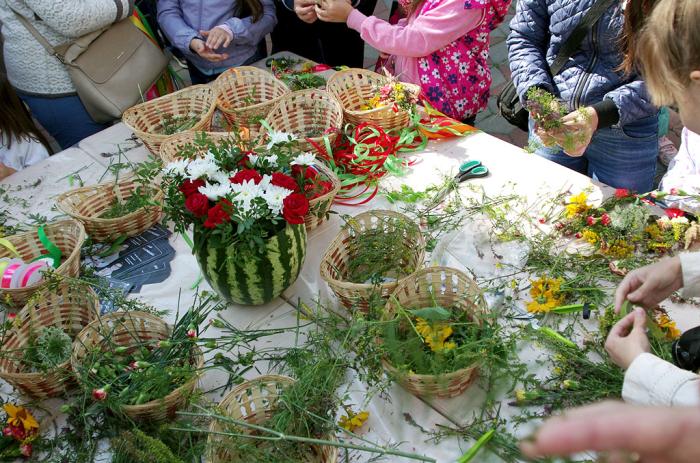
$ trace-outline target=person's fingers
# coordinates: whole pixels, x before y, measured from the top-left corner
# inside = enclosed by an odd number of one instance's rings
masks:
[[[201,35],[206,38],[209,36],[210,32],[211,31],[207,31],[201,30],[199,31],[200,35]]]
[[[232,41],[232,37],[230,35],[226,34],[226,37],[223,44],[224,48],[228,48]]]
[[[677,415],[685,413],[682,409],[642,407],[636,407],[609,402],[587,407],[547,421],[537,432],[534,441],[523,443],[522,450],[528,456],[533,457],[545,455],[569,455],[584,451],[624,450],[657,455],[674,444],[683,422]],[[652,440],[648,436],[655,436]]]
[[[620,320],[612,327],[610,331],[609,336],[620,337],[626,337],[629,333],[634,324],[637,316],[636,311],[626,315]]]
[[[633,331],[639,330],[641,333],[645,333],[647,318],[646,313],[643,309],[639,308],[635,308],[634,313]]]
[[[628,297],[628,294],[638,288],[640,284],[640,280],[636,271],[633,271],[626,276],[616,289],[614,301],[614,309],[616,314],[619,313],[623,304]]]

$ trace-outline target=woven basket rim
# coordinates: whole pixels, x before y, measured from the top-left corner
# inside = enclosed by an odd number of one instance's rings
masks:
[[[35,378],[43,379],[47,376],[54,374],[60,370],[70,370],[71,364],[70,355],[67,360],[49,370],[40,372],[10,372],[5,369],[4,362],[0,362],[0,377],[10,377],[14,379],[27,380]],[[31,300],[17,313],[16,317],[23,322],[19,327],[15,327],[11,330],[11,334],[6,338],[4,343],[0,347],[4,351],[4,346],[19,335],[19,330],[26,323],[31,321],[31,317],[22,315],[30,310],[29,306],[34,304]],[[94,302],[93,310],[95,319],[99,318],[99,298],[93,289],[89,286],[85,288],[88,292],[87,297]],[[73,337],[71,344],[75,343],[75,338],[77,338],[78,332]],[[47,325],[42,325],[42,327],[56,326],[56,324],[49,324]],[[46,289],[41,292],[50,293],[50,290]],[[14,361],[8,360],[8,362],[15,363]]]
[[[269,122],[269,118],[277,111],[285,112],[282,107],[286,102],[310,95],[317,95],[321,97],[316,99],[320,101],[323,100],[329,102],[334,108],[336,112],[340,117],[340,127],[331,127],[331,129],[342,130],[343,118],[344,118],[343,113],[344,110],[342,105],[335,96],[325,89],[311,88],[313,89],[304,89],[288,93],[279,98],[264,119]],[[306,137],[302,140],[309,140],[318,141],[323,139],[323,135],[318,137]]]
[[[342,185],[339,178],[337,176],[330,168],[325,162],[316,162],[313,167],[317,168],[319,172],[326,176],[333,185],[333,189],[325,194],[309,200],[310,207],[316,204],[326,200],[329,198],[333,198],[336,196]]]
[[[235,134],[235,132],[215,132],[203,130],[197,130],[193,131],[181,132],[170,137],[161,144],[159,149],[158,156],[163,162],[172,162],[173,160],[179,158],[172,158],[164,156],[166,149],[168,149],[170,145],[174,145],[179,143],[192,144],[196,136],[200,134],[205,134],[206,136],[214,141],[221,140],[228,138],[231,134]]]
[[[276,103],[282,98],[291,92],[288,86],[283,82],[275,77],[270,73],[252,66],[237,66],[239,67],[230,68],[223,72],[216,80],[222,79],[217,85],[215,81],[212,85],[217,108],[221,111],[228,114],[237,114],[244,111],[248,111],[258,109],[272,103]],[[252,72],[264,77],[267,81],[272,82],[276,85],[281,85],[286,92],[282,96],[275,98],[251,105],[241,106],[235,108],[227,107],[220,98],[221,94],[218,90],[224,80],[240,71]]]
[[[160,209],[163,207],[159,205],[149,205],[143,206],[136,210],[120,217],[106,219],[104,218],[85,216],[75,211],[73,207],[67,204],[67,200],[72,197],[78,195],[93,192],[93,196],[109,191],[115,187],[130,184],[137,183],[132,179],[128,179],[117,183],[109,182],[77,188],[63,193],[56,198],[55,202],[58,209],[62,212],[79,221],[89,222],[106,226],[117,225],[122,222],[128,221],[142,213]],[[153,200],[161,202],[164,198],[164,193],[160,188],[152,187],[156,192]],[[82,204],[85,201],[81,201],[78,205]]]
[[[388,315],[389,311],[387,308],[393,305],[392,299],[406,286],[424,276],[436,273],[441,273],[454,274],[467,280],[472,282],[478,288],[474,279],[464,272],[460,270],[444,266],[434,266],[421,269],[403,280],[396,288],[385,305],[382,315],[383,320]],[[393,373],[404,375],[407,378],[413,378],[426,381],[445,380],[450,380],[461,377],[470,372],[478,368],[478,365],[474,364],[454,371],[437,375],[432,375],[412,373],[403,373],[390,362],[386,358],[382,358],[382,364]],[[476,304],[476,308],[483,313],[487,313],[488,309],[481,293],[479,293],[479,300]]]
[[[393,114],[400,113],[407,113],[406,110],[400,109],[395,113],[391,106],[388,106],[366,110],[359,110],[346,108],[335,94],[331,88],[332,84],[340,80],[346,76],[355,74],[364,75],[373,78],[377,78],[385,81],[389,79],[376,72],[360,68],[351,68],[345,70],[339,71],[334,74],[328,79],[326,87],[329,93],[334,96],[344,112],[350,115],[359,117],[373,115],[379,116],[385,112],[389,112]],[[421,89],[418,85],[406,82],[400,82],[409,90],[417,95],[420,94]]]
[[[80,254],[82,246],[86,238],[86,234],[84,226],[80,221],[70,218],[49,223],[45,225],[45,229],[66,226],[75,226],[77,229],[77,243],[75,247],[59,267],[55,269],[55,273],[64,273],[70,261],[76,254]],[[10,294],[17,294],[31,290],[36,290],[44,284],[43,280],[36,283],[22,288],[13,288],[3,289],[0,291]],[[26,237],[34,236],[37,232],[36,228],[29,231],[6,237],[9,241],[13,243],[20,241]]]
[[[140,103],[125,110],[122,116],[122,122],[141,139],[150,138],[157,143],[161,143],[168,138],[177,134],[190,131],[195,131],[204,126],[211,118],[216,108],[216,96],[213,90],[209,85],[199,84],[193,85],[154,99]],[[134,114],[145,108],[149,108],[157,105],[164,101],[175,100],[186,94],[200,92],[209,93],[211,97],[209,108],[206,112],[201,113],[197,123],[191,128],[175,134],[165,134],[146,132],[133,126],[130,122],[130,117],[138,117]]]
[[[80,361],[76,355],[76,350],[78,346],[86,346],[84,339],[88,332],[95,332],[100,333],[99,327],[114,319],[118,319],[123,317],[127,320],[141,319],[153,322],[161,323],[168,331],[172,330],[172,326],[163,319],[152,314],[140,311],[114,312],[100,317],[86,326],[76,337],[71,355],[70,363],[77,379],[80,383],[80,378],[76,366],[80,364]],[[191,360],[196,361],[196,367],[195,374],[188,381],[176,388],[164,397],[152,400],[143,404],[133,405],[124,405],[120,408],[127,414],[147,411],[150,409],[159,407],[162,402],[182,394],[187,389],[193,388],[200,375],[200,371],[204,364],[203,352],[199,346],[195,345]]]
[[[322,257],[320,267],[321,278],[329,284],[333,284],[351,290],[364,290],[377,287],[381,289],[388,289],[392,290],[402,282],[416,273],[420,268],[420,263],[416,270],[410,274],[391,282],[384,282],[377,285],[361,283],[355,283],[337,279],[331,276],[328,267],[330,267],[331,254],[343,240],[347,233],[346,228],[342,228],[327,248]],[[404,219],[415,226],[418,233],[416,243],[419,262],[423,262],[425,258],[425,241],[419,226],[407,216],[401,213],[395,211],[379,209],[375,209],[358,214],[352,218],[357,219],[358,217],[373,216],[380,216],[400,218]]]

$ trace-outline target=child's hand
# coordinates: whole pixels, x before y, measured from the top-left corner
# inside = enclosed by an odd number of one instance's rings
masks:
[[[195,38],[190,41],[190,49],[206,60],[213,62],[219,62],[225,60],[229,57],[226,53],[219,54],[214,52],[211,48],[207,47],[206,43],[201,39]]]
[[[294,0],[294,8],[295,12],[300,19],[305,22],[310,24],[314,22],[318,19],[316,12],[316,4],[315,0]]]
[[[618,312],[625,300],[638,304],[646,308],[652,308],[683,286],[683,278],[680,257],[675,257],[662,259],[655,263],[635,270],[627,274],[616,290],[615,299],[615,311]]]
[[[596,110],[590,107],[585,107],[570,113],[561,119],[562,127],[557,133],[550,134],[557,144],[563,148],[565,153],[572,157],[579,157],[583,155],[590,143],[593,135],[597,129],[598,123],[598,116]]]
[[[0,180],[5,178],[11,175],[16,172],[16,170],[5,165],[6,164],[0,163]]]
[[[347,0],[321,0],[319,4],[316,5],[316,14],[321,21],[330,22],[345,23],[353,9],[351,3]]]
[[[633,312],[627,315],[612,327],[605,344],[605,348],[613,362],[622,368],[626,370],[637,356],[650,351],[650,346],[648,338],[645,331],[646,323],[646,312],[642,309],[636,308]]]
[[[218,26],[208,31],[200,31],[200,33],[206,40],[206,46],[212,50],[216,50],[223,46],[223,48],[228,47],[233,39],[233,36],[227,31],[223,28]]]

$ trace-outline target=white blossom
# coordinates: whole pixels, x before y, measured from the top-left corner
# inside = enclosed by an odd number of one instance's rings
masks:
[[[268,174],[263,174],[262,179],[259,183],[258,185],[261,190],[266,189],[267,189],[270,184],[271,184],[272,176]]]
[[[187,175],[187,168],[190,163],[188,160],[181,159],[169,163],[164,169],[165,174],[184,176]]]
[[[266,202],[270,210],[274,214],[279,214],[282,212],[284,199],[294,192],[293,191],[285,188],[273,185],[269,185],[265,191],[261,196]]]
[[[192,179],[197,179],[203,177],[208,177],[213,174],[215,175],[219,170],[218,166],[211,160],[204,158],[199,158],[201,159],[196,159],[189,164],[188,169],[189,177]]]
[[[311,166],[315,163],[316,158],[315,154],[309,153],[304,153],[297,156],[291,163],[291,165]]]
[[[223,184],[230,183],[230,177],[234,176],[236,172],[229,173],[218,170],[217,172],[211,173],[207,176],[210,180],[215,181],[220,184]]]
[[[233,199],[245,213],[250,210],[252,201],[261,195],[261,187],[255,184],[254,180],[250,180],[237,184],[231,184],[231,190],[234,195]]]
[[[268,151],[275,145],[279,143],[283,143],[291,141],[296,138],[292,135],[284,132],[280,132],[271,130],[268,134],[270,140],[267,146]]]
[[[253,167],[254,166],[257,164],[257,163],[260,157],[259,155],[252,154],[248,154],[248,159]]]
[[[274,154],[269,154],[265,159],[267,160],[269,167],[277,167],[278,165],[278,155]]]
[[[213,185],[207,182],[204,186],[199,187],[198,191],[206,196],[209,200],[214,201],[218,200],[220,198],[225,196],[231,192],[231,184],[229,183],[219,184]]]

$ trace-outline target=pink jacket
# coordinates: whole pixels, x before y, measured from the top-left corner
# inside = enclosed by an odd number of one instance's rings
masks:
[[[384,53],[393,55],[394,72],[401,80],[420,85],[424,94],[438,109],[455,118],[462,119],[472,116],[483,107],[482,102],[487,100],[490,74],[482,55],[488,56],[488,32],[493,27],[496,11],[488,3],[481,0],[427,0],[408,19],[392,25],[375,17],[368,17],[356,10],[352,11],[347,22],[349,27],[358,31],[365,42]],[[480,40],[485,34],[486,40]]]

